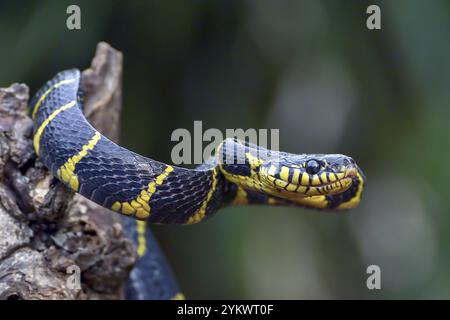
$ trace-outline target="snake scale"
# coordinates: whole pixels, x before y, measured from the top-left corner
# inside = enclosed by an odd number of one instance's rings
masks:
[[[270,150],[235,139],[226,139],[216,149],[215,155],[193,170],[165,164],[139,155],[116,144],[100,133],[83,116],[81,93],[79,88],[80,74],[76,68],[59,73],[39,90],[32,99],[30,106],[34,123],[34,148],[41,161],[58,179],[74,191],[108,209],[139,220],[162,224],[190,224],[197,223],[212,215],[226,205],[247,205],[254,204],[294,206],[327,210],[341,210],[355,208],[360,202],[365,182],[364,174],[352,158],[338,154],[293,154]]]

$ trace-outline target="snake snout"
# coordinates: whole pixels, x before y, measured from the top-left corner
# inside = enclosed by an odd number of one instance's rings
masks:
[[[350,157],[342,155],[338,156],[328,160],[329,166],[332,172],[337,173],[341,172],[345,172],[354,173],[352,172],[356,170],[356,162]]]

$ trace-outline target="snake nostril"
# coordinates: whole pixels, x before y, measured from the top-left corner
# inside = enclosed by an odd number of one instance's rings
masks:
[[[343,160],[343,165],[344,167],[353,166],[355,165],[355,161],[351,158],[347,158]]]
[[[6,298],[6,300],[23,300],[23,298],[20,293],[13,293],[9,294]]]

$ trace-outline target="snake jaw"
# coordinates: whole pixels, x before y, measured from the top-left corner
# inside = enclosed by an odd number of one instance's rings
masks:
[[[303,163],[284,165],[279,162],[273,162],[269,161],[262,166],[259,173],[261,183],[265,192],[269,192],[273,195],[282,198],[293,199],[324,195],[336,195],[344,192],[352,186],[353,178],[357,176],[357,168],[352,159],[344,156],[338,155],[338,160],[334,161],[326,160],[322,162],[324,164],[321,170],[314,174],[308,173],[304,165],[308,160],[303,160]]]

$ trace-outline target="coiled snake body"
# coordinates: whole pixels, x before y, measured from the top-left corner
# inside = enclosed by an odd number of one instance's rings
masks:
[[[147,158],[119,146],[105,137],[89,124],[83,114],[79,91],[80,74],[77,69],[60,72],[37,92],[31,102],[30,108],[34,122],[34,148],[44,165],[61,181],[76,192],[108,209],[141,220],[164,224],[190,224],[199,222],[226,205],[262,204],[273,205],[290,205],[321,209],[349,209],[357,206],[360,201],[365,179],[361,171],[353,159],[343,155],[319,155],[307,154],[297,155],[269,150],[233,139],[227,139],[220,144],[214,157],[195,169],[187,169],[169,165]]]

